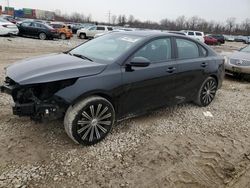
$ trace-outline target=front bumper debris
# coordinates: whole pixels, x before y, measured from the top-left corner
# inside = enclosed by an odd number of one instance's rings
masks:
[[[4,85],[0,86],[0,91],[1,93],[5,93],[11,95],[12,95],[14,88],[15,87],[7,85]]]
[[[23,104],[17,103],[16,102],[12,108],[13,110],[13,114],[19,116],[34,116],[35,114],[39,114],[43,116],[43,117],[56,116],[58,111],[58,107],[57,105],[47,104],[37,104],[33,102],[29,103],[25,103]]]

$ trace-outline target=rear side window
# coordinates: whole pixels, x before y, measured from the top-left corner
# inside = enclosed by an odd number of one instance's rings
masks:
[[[165,38],[161,39],[158,39],[151,42],[147,44],[134,54],[134,57],[142,57],[146,58],[152,62],[161,62],[166,61],[171,59],[171,42],[170,38]]]
[[[52,24],[51,26],[54,28],[59,29],[57,28],[62,28],[62,25],[58,24]]]
[[[194,32],[188,32],[188,35],[193,36],[194,36]]]
[[[202,33],[198,32],[196,32],[196,36],[202,36]]]
[[[40,28],[41,26],[41,24],[37,23],[33,22],[35,23],[32,23],[32,27]]]
[[[105,30],[105,28],[103,27],[97,27],[97,30]]]
[[[114,29],[110,27],[106,28],[109,30],[107,31],[112,31]]]
[[[188,40],[184,39],[177,38],[176,41],[178,53],[178,58],[181,59],[187,59],[198,58],[200,56],[199,53],[199,49],[196,43]]]
[[[25,27],[27,27],[31,26],[31,22],[23,22],[21,25]]]

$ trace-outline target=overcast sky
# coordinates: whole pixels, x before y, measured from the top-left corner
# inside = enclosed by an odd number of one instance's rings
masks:
[[[147,20],[158,21],[164,18],[174,19],[179,16],[184,15],[187,17],[198,16],[207,20],[212,20],[216,21],[223,22],[229,17],[235,17],[238,22],[250,17],[250,0],[9,0],[11,6],[19,8],[28,8],[50,10],[55,11],[53,10],[59,9],[63,13],[68,13],[77,12],[82,13],[86,15],[91,14],[93,19],[99,21],[108,21],[108,15],[109,10],[113,14],[119,15],[120,14],[130,15],[131,13],[135,17],[143,21]],[[7,6],[7,0],[0,0],[0,5]]]

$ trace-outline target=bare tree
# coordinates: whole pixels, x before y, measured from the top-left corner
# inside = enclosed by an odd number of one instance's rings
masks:
[[[250,36],[250,18],[248,18],[244,20],[242,24],[242,29],[246,30],[245,31],[245,34]]]
[[[198,16],[194,16],[190,18],[189,21],[189,29],[192,29],[193,30],[197,27],[199,19]]]
[[[186,19],[184,15],[180,16],[175,20],[177,30],[184,30],[185,29],[185,25]]]
[[[127,21],[126,15],[122,15],[122,25],[125,25]]]
[[[229,30],[229,34],[231,35],[232,30],[235,25],[236,19],[237,18],[231,17],[227,19],[226,22],[227,25]]]
[[[133,15],[129,15],[128,22],[130,25],[134,23],[135,19]]]
[[[88,24],[89,23],[92,21],[92,15],[90,14],[88,16],[87,15],[85,20]]]
[[[122,26],[122,21],[123,23],[122,16],[123,15],[119,15],[117,19],[118,25]]]
[[[112,15],[111,18],[111,22],[114,26],[115,25],[117,20],[117,16],[116,15]]]

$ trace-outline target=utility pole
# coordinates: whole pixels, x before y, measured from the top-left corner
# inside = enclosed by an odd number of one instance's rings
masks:
[[[111,12],[109,10],[108,15],[108,21],[110,25],[111,16]]]
[[[8,8],[7,10],[7,14],[9,14],[10,6],[9,0],[7,0],[7,4]]]

